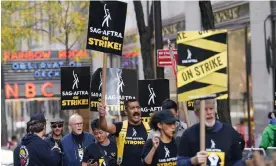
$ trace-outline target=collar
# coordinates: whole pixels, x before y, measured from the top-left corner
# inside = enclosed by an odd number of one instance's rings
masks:
[[[276,124],[276,118],[274,118],[270,120],[270,124],[274,124],[272,125]]]
[[[213,127],[207,128],[209,127],[206,127],[206,131],[215,132],[217,132],[221,130],[223,126],[223,124],[219,121],[217,119]]]

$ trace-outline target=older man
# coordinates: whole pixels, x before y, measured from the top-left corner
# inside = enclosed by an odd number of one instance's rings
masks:
[[[205,111],[206,141],[206,149],[200,152],[200,127],[199,123],[194,125],[186,130],[182,136],[180,140],[178,155],[178,161],[177,165],[182,166],[199,165],[205,163],[208,165],[213,165],[215,166],[223,164],[226,166],[238,166],[243,165],[242,161],[242,157],[241,138],[239,134],[231,125],[222,123],[216,119],[215,103],[215,99],[209,99],[205,101]],[[194,103],[194,108],[197,116],[199,116],[200,106],[200,101],[196,100]]]
[[[63,148],[64,156],[64,165],[69,166],[81,166],[81,161],[82,163],[84,151],[86,147],[94,142],[94,137],[90,134],[86,132],[83,132],[83,119],[80,115],[76,114],[73,114],[69,119],[69,124],[71,131],[72,132],[64,136],[61,142]]]

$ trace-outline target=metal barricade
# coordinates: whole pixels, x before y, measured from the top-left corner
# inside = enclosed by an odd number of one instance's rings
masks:
[[[242,158],[243,160],[247,160],[251,159],[254,152],[258,151],[261,155],[265,157],[267,156],[266,151],[262,148],[244,148],[243,155],[242,153]]]

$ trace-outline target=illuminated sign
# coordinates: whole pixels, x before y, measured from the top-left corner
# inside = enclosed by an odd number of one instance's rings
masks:
[[[3,61],[12,61],[31,60],[48,60],[53,58],[62,59],[66,59],[66,51],[64,50],[60,50],[62,51],[31,51],[21,52],[23,51],[15,52],[4,51]],[[87,53],[86,50],[71,50],[69,51],[68,52],[68,59],[75,58],[87,57]]]
[[[60,87],[58,82],[45,82],[39,83],[27,82],[25,83],[6,83],[5,86],[5,98],[8,99],[28,98],[43,97],[53,97],[60,94]]]
[[[49,78],[56,77],[60,77],[60,67],[66,65],[65,61],[51,62],[47,61],[45,62],[18,62],[12,63],[12,70],[18,71],[19,70],[34,70],[34,77],[37,78],[43,77],[43,78],[47,77]],[[82,64],[78,62],[70,61],[69,64],[69,66],[76,67],[82,66]]]
[[[3,59],[6,64],[10,64],[12,70],[18,72],[27,72],[31,74],[35,78],[59,78],[60,76],[60,67],[66,65],[66,51],[62,50],[63,51],[41,51],[13,52],[4,52],[4,56]],[[72,50],[68,52],[69,63],[68,65],[72,67],[78,67],[82,66],[83,59],[87,59],[88,57],[86,50]]]

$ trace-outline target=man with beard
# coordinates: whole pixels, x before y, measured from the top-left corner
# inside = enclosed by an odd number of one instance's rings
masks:
[[[64,122],[62,119],[56,118],[58,119],[52,119],[54,120],[50,121],[50,126],[51,124],[52,133],[44,140],[49,143],[51,147],[57,146],[62,150],[61,142],[63,130],[63,126]]]
[[[94,136],[96,140],[96,142],[88,146],[85,151],[82,163],[82,166],[91,166],[89,165],[96,166],[117,166],[116,157],[117,150],[116,143],[112,141],[108,138],[108,133],[100,129],[99,124],[99,119],[95,119],[91,124],[91,128]]]
[[[83,131],[83,119],[80,115],[76,114],[73,114],[69,119],[69,125],[72,132],[68,134],[63,137],[61,142],[64,154],[63,164],[67,166],[81,166],[81,163],[83,159],[83,154],[85,150],[86,147],[94,142],[94,138],[90,133],[84,132]]]
[[[200,152],[200,123],[196,124],[186,130],[183,134],[180,140],[178,151],[178,159],[177,166],[187,166],[205,164],[215,166],[223,165],[228,166],[239,166],[244,164],[241,159],[242,159],[242,151],[241,138],[239,134],[231,125],[222,123],[216,119],[215,103],[216,103],[215,99],[206,99],[205,102],[205,110],[206,142],[206,149]],[[200,100],[194,100],[194,107],[196,115],[199,117],[200,105]]]
[[[98,109],[100,118],[99,117],[100,124],[100,128],[105,131],[115,135],[117,144],[117,164],[123,166],[143,166],[141,155],[145,141],[147,140],[148,133],[150,130],[149,124],[145,122],[142,122],[141,117],[141,111],[139,103],[136,99],[131,99],[125,102],[125,112],[127,116],[127,120],[113,124],[107,123],[106,117],[106,106],[100,104]]]

